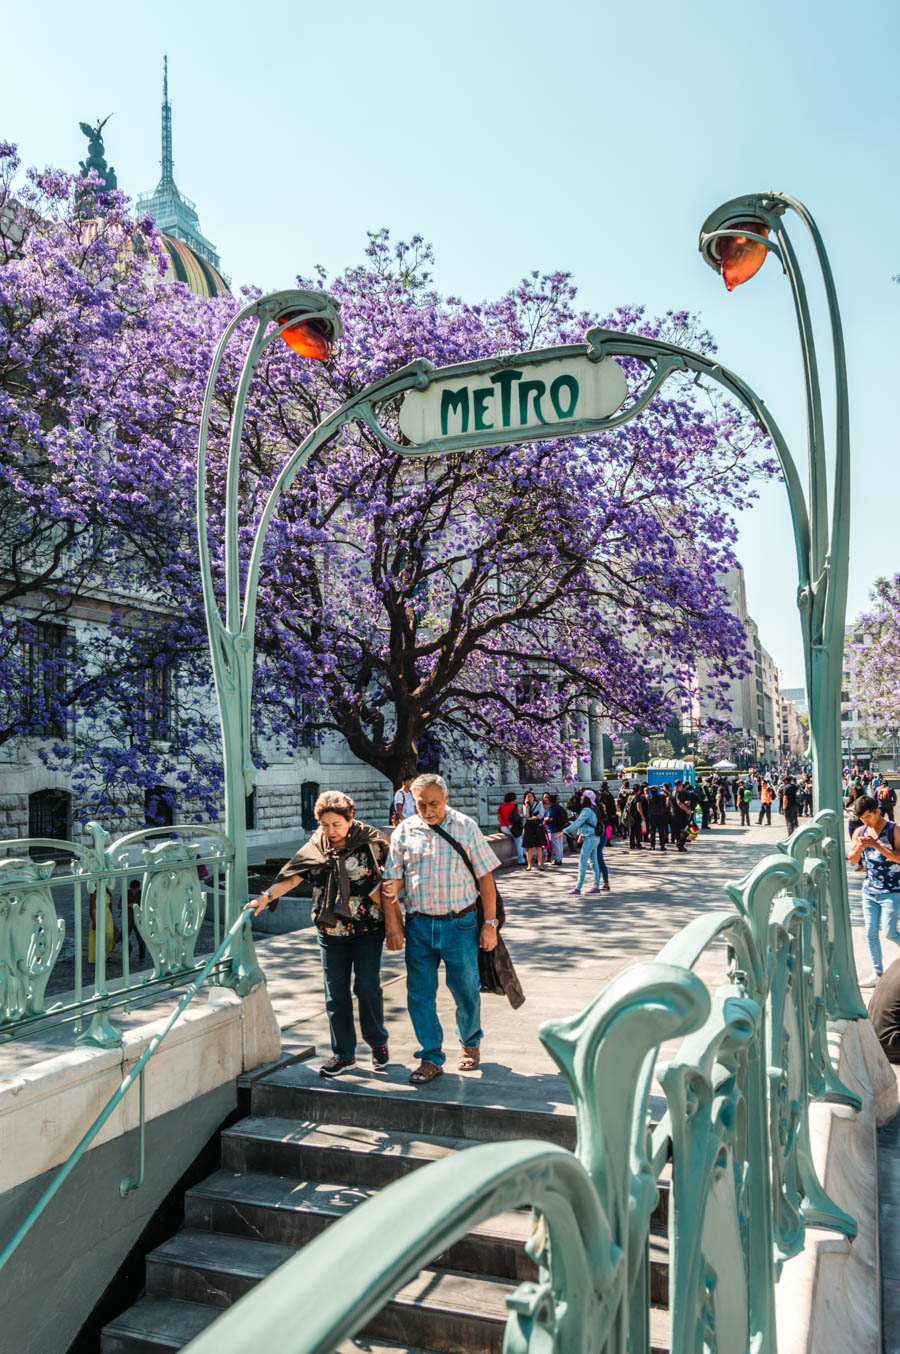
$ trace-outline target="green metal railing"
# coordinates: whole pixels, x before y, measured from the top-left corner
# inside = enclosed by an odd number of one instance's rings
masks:
[[[249,918],[243,911],[233,922],[176,1006],[163,1028],[157,1033],[98,1115],[0,1253],[0,1271],[50,1203],[123,1099],[137,1080],[140,1088],[139,1126],[139,1164],[137,1178],[125,1177],[120,1183],[120,1193],[124,1197],[141,1186],[144,1178],[145,1150],[144,1069],[203,984],[224,958],[244,926],[249,926]]]
[[[132,832],[113,842],[98,824],[89,824],[90,846],[52,839],[29,838],[0,841],[0,1014],[0,1046],[9,1040],[42,1035],[60,1025],[73,1024],[77,1043],[111,1048],[122,1040],[108,1013],[115,1008],[127,1009],[163,997],[170,988],[190,982],[201,966],[194,953],[208,910],[213,949],[219,945],[225,925],[234,918],[220,907],[220,882],[228,886],[234,863],[233,843],[213,826],[183,825]],[[129,880],[140,880],[140,901],[134,910],[134,925],[149,957],[145,968],[132,972],[127,888]],[[63,954],[68,920],[71,925],[73,970],[70,988],[48,1007],[47,992]],[[120,916],[120,973],[111,976],[107,947],[112,909],[117,902]],[[94,958],[89,957],[87,918],[93,904]],[[206,868],[210,903],[200,879],[201,867]],[[218,978],[229,979],[226,961]]]
[[[356,1208],[277,1270],[189,1345],[190,1354],[246,1354],[268,1346],[287,1354],[332,1354],[339,1342],[356,1333],[405,1282],[479,1223],[507,1209],[531,1205],[534,1217],[528,1252],[540,1267],[537,1283],[523,1283],[509,1299],[505,1354],[649,1354],[651,1347],[649,1236],[661,1175],[669,1173],[670,1342],[673,1354],[718,1350],[728,1354],[775,1354],[775,1288],[784,1260],[802,1250],[807,1224],[855,1236],[856,1222],[829,1198],[815,1173],[810,1146],[809,1107],[817,1099],[859,1107],[861,1101],[838,1080],[826,1044],[826,1020],[839,1010],[834,958],[834,910],[843,898],[834,874],[842,870],[840,819],[825,810],[727,890],[732,907],[699,916],[669,941],[655,960],[623,971],[579,1016],[544,1023],[539,1035],[567,1081],[575,1105],[578,1133],[575,1153],[534,1141],[477,1146],[413,1173]],[[693,970],[718,952],[724,981],[711,992]],[[654,1127],[649,1111],[653,1086],[664,1095],[666,1110]],[[663,1067],[655,1066],[661,1045],[677,1038],[679,1048]]]

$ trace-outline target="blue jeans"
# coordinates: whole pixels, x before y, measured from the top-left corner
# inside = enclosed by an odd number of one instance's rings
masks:
[[[516,848],[518,863],[524,864],[525,860],[521,834],[517,837],[513,835],[511,828],[507,826],[501,826],[500,831],[513,840]]]
[[[862,907],[866,930],[866,938],[875,971],[879,973],[883,972],[882,952],[879,935],[882,916],[884,916],[884,933],[886,938],[895,942],[900,942],[898,931],[898,916],[900,916],[900,892],[868,892],[863,887],[862,896]]]
[[[332,936],[318,932],[326,1005],[333,1053],[340,1058],[350,1060],[355,1058],[357,1041],[351,991],[351,976],[353,976],[353,994],[357,997],[362,1038],[373,1049],[387,1044],[387,1033],[384,1023],[383,999],[380,981],[380,968],[384,936],[381,931],[352,937]]]
[[[594,882],[594,887],[599,889],[602,872],[603,882],[608,885],[608,871],[605,863],[603,851],[604,841],[599,837],[593,836],[584,838],[580,855],[578,879],[576,887],[580,890],[584,882],[589,862],[593,866]]]
[[[456,1029],[461,1047],[477,1048],[484,1034],[480,1026],[480,982],[478,966],[479,933],[475,910],[459,917],[432,917],[419,913],[407,914],[405,939],[406,951],[408,1009],[419,1045],[414,1056],[440,1066],[446,1061],[442,1047],[443,1031],[437,1016],[436,1001],[439,965],[443,959],[447,985],[456,1003]]]

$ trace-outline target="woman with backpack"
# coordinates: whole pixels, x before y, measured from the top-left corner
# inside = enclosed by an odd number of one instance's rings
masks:
[[[497,811],[497,818],[500,830],[514,842],[517,855],[517,861],[520,866],[526,864],[522,844],[523,821],[518,809],[515,791],[505,793],[503,801]]]
[[[563,863],[565,832],[569,822],[569,817],[567,811],[559,802],[559,796],[554,793],[549,793],[545,796],[548,802],[544,821],[550,844],[550,859],[552,863],[561,866]]]
[[[532,853],[535,853],[535,868],[539,871],[543,871],[543,854],[546,844],[543,823],[543,815],[533,791],[529,788],[523,796],[522,815],[524,822],[522,842],[526,859],[526,870],[532,869]]]

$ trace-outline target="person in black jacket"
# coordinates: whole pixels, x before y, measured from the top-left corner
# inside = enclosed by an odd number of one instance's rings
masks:
[[[657,786],[651,786],[649,790],[648,807],[647,806],[649,839],[651,851],[656,849],[656,838],[659,837],[659,848],[661,852],[665,852],[668,833],[668,808],[664,797]]]
[[[609,826],[613,836],[618,836],[620,831],[616,803],[607,782],[603,781],[600,787],[598,798],[602,806]]]
[[[685,837],[691,814],[690,802],[687,798],[681,781],[677,779],[669,799],[669,813],[671,824],[672,838],[679,853],[686,853]]]

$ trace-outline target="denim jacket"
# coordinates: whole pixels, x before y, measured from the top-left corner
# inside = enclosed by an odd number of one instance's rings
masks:
[[[573,835],[580,833],[585,837],[596,837],[598,833],[598,819],[595,810],[588,805],[585,805],[574,822],[567,827],[566,831]]]

